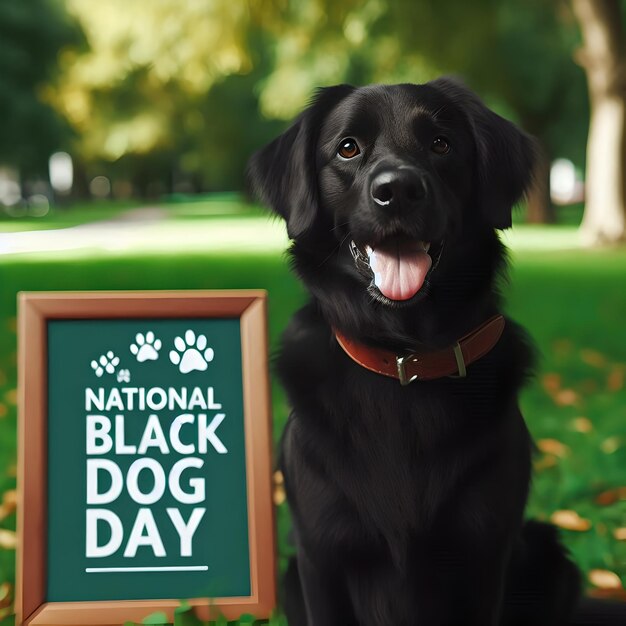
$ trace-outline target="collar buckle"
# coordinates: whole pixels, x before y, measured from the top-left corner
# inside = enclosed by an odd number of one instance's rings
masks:
[[[459,341],[453,346],[453,350],[457,366],[457,375],[450,375],[449,378],[464,378],[467,376],[466,365],[462,349]]]
[[[410,360],[417,361],[416,355],[412,354],[407,356],[396,356],[396,361],[399,380],[402,386],[407,386],[412,382],[418,379],[418,375],[416,374],[408,378],[406,371],[405,366],[406,361]]]

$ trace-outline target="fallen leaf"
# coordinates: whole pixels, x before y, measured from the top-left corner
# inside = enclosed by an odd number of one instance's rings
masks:
[[[9,404],[16,405],[17,403],[17,390],[15,389],[9,389],[5,394],[5,399]]]
[[[548,469],[557,465],[557,458],[553,455],[546,455],[542,456],[539,460],[535,461],[533,465],[535,472],[540,472],[546,469]]]
[[[561,388],[561,376],[556,373],[546,373],[542,378],[542,383],[545,390],[549,392],[554,392]]]
[[[0,548],[9,549],[15,549],[17,544],[16,532],[6,529],[0,529]]]
[[[603,589],[621,589],[622,585],[620,577],[612,571],[599,569],[594,569],[588,572],[588,580],[596,587]]]
[[[555,393],[553,398],[556,404],[560,406],[571,406],[577,404],[580,398],[578,393],[572,389],[562,389]]]
[[[5,608],[11,605],[12,601],[12,586],[9,582],[5,582],[0,585],[0,608]]]
[[[607,506],[613,504],[620,500],[626,500],[626,487],[617,487],[619,488],[610,489],[602,492],[596,496],[595,501],[598,505]]]
[[[619,438],[615,436],[611,436],[606,439],[602,442],[600,446],[603,452],[607,454],[611,454],[615,452],[620,446],[621,442]]]
[[[580,357],[583,362],[591,366],[599,368],[606,366],[607,360],[605,356],[597,351],[589,349],[584,349],[580,351]]]
[[[561,528],[568,530],[582,532],[589,530],[592,525],[590,520],[580,517],[576,511],[570,510],[560,510],[555,512],[551,515],[550,519],[552,523]]]
[[[571,423],[573,430],[583,433],[590,433],[593,429],[593,425],[590,419],[586,417],[581,416],[573,419]]]
[[[626,527],[620,527],[615,529],[614,528],[613,534],[614,538],[619,541],[626,541]]]
[[[538,449],[547,454],[551,454],[558,457],[563,457],[569,453],[569,447],[561,442],[555,439],[549,438],[541,439],[536,442]]]
[[[274,474],[273,476],[275,485],[280,485],[284,484],[284,477],[281,471],[277,470]]]
[[[625,375],[624,374],[624,370],[620,368],[616,368],[611,371],[608,376],[606,386],[608,391],[615,392],[620,390],[623,388]]]
[[[610,600],[614,600],[622,602],[626,602],[626,592],[623,588],[617,589],[598,589],[590,589],[587,593],[589,596],[597,599]]]
[[[273,499],[275,505],[278,506],[285,502],[286,496],[285,490],[283,486],[279,485],[274,488]]]
[[[17,507],[17,494],[16,490],[9,490],[4,493],[0,506],[0,510],[4,513],[3,518],[8,516],[15,512]]]
[[[0,418],[2,418],[6,416],[8,411],[6,405],[0,402]]]

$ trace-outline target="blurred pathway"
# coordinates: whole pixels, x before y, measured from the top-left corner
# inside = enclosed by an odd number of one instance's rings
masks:
[[[213,252],[237,254],[254,253],[281,253],[289,244],[282,221],[265,216],[184,216],[171,209],[156,207],[146,207],[127,211],[111,219],[71,227],[47,230],[0,233],[0,258],[9,258],[19,254],[42,258],[82,257],[103,254],[204,254]],[[513,252],[538,251],[556,251],[580,248],[576,227],[568,226],[517,226],[501,234],[502,240]]]
[[[288,242],[282,224],[265,216],[231,218],[179,219],[175,213],[159,207],[147,207],[127,211],[112,219],[66,228],[32,231],[0,233],[0,256],[28,254],[53,256],[82,256],[103,253],[205,253],[213,251],[237,253],[284,250]]]

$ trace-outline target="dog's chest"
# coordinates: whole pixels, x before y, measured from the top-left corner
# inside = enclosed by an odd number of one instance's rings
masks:
[[[322,403],[297,410],[285,434],[283,450],[290,505],[308,537],[315,537],[316,546],[324,545],[329,550],[358,550],[380,544],[401,552],[415,535],[426,530],[436,517],[442,504],[451,493],[458,476],[459,463],[448,458],[455,451],[442,449],[429,443],[437,434],[442,425],[436,423],[438,415],[443,409],[432,399],[425,397],[407,405],[394,394],[362,390],[352,394],[349,385],[344,385],[343,393],[331,410]]]

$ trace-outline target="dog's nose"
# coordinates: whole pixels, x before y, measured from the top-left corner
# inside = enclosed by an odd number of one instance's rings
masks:
[[[370,193],[375,203],[381,206],[390,208],[411,207],[416,205],[426,196],[426,184],[421,174],[416,169],[408,167],[398,168],[398,169],[382,171],[375,176],[370,185]]]

